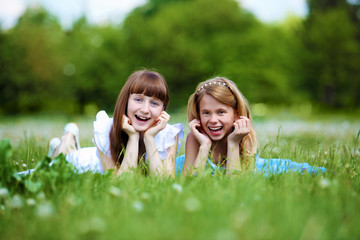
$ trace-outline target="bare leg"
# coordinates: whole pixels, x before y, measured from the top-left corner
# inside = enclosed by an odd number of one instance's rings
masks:
[[[75,137],[71,132],[66,132],[61,138],[61,143],[55,150],[52,156],[52,158],[54,158],[58,156],[61,153],[65,154],[65,155],[75,151],[76,150],[77,150],[76,144]]]

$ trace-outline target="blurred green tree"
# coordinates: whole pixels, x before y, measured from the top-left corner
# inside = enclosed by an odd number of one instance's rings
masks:
[[[359,78],[360,70],[360,45],[357,36],[359,30],[350,17],[346,1],[334,1],[309,1],[310,13],[305,23],[304,42],[307,50],[304,54],[304,86],[311,94],[312,98],[316,101],[335,107],[354,106],[360,104],[360,82]]]
[[[78,104],[80,113],[84,113],[84,109],[88,104],[96,105],[96,108],[103,108],[108,110],[112,110],[116,101],[116,97],[126,79],[126,73],[124,73],[124,66],[126,66],[126,59],[122,54],[123,45],[121,28],[112,26],[91,26],[84,16],[74,23],[73,28],[67,32],[63,47],[68,53],[68,61],[65,66],[64,70],[68,69],[70,71],[64,71],[68,83],[67,89],[72,95]]]
[[[74,113],[94,113],[98,108],[112,111],[118,94],[127,78],[133,71],[143,68],[148,68],[158,71],[164,75],[168,82],[171,94],[170,111],[186,106],[188,98],[199,82],[215,76],[224,76],[234,81],[251,103],[258,102],[281,104],[293,104],[310,98],[315,102],[321,102],[331,106],[352,106],[360,104],[360,82],[357,77],[360,72],[360,36],[359,5],[343,0],[308,0],[309,14],[305,20],[292,16],[278,24],[266,24],[259,21],[253,15],[242,8],[237,0],[149,0],[146,4],[133,10],[121,25],[90,25],[85,17],[79,18],[70,30],[63,30],[55,17],[48,13],[42,8],[29,8],[19,20],[15,28],[0,32],[0,114],[44,111]]]
[[[42,8],[37,7],[35,8],[29,8],[21,17],[15,27],[7,32],[6,36],[2,35],[2,41],[1,45],[2,51],[0,83],[3,84],[1,97],[5,104],[1,107],[3,111],[12,113],[23,112],[33,112],[61,108],[61,83],[59,77],[62,71],[63,58],[59,51],[59,46],[63,39],[63,33],[60,25],[56,19],[50,15]]]
[[[294,48],[298,41],[294,36],[280,27],[264,25],[251,14],[243,9],[237,1],[228,0],[219,2],[215,0],[162,1],[156,0],[134,10],[125,21],[123,27],[128,63],[131,70],[140,66],[155,68],[166,76],[172,95],[172,106],[178,107],[186,105],[187,99],[198,83],[216,75],[226,76],[236,82],[247,97],[253,101],[290,102],[289,94],[297,80],[294,73],[297,60]]]

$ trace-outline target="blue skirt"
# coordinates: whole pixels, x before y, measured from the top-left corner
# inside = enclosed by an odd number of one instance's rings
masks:
[[[265,175],[271,175],[284,173],[289,172],[298,172],[302,173],[306,172],[315,174],[318,173],[326,173],[326,168],[322,167],[316,167],[312,166],[307,163],[300,163],[292,161],[288,159],[278,159],[274,158],[268,159],[260,158],[257,154],[256,159],[256,172],[262,173]],[[185,155],[181,155],[176,158],[176,175],[178,176],[182,174],[183,167],[185,162]],[[211,168],[213,174],[216,170],[220,170],[224,168],[222,168],[216,165],[207,158],[207,168]]]

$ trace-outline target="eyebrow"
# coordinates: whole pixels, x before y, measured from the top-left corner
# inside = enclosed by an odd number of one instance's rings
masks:
[[[214,111],[228,111],[224,108],[217,108],[219,109],[215,109]],[[211,111],[207,109],[202,109],[200,110],[201,112],[206,111]]]

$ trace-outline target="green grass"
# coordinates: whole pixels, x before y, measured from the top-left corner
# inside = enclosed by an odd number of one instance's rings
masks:
[[[312,165],[326,167],[328,171],[325,175],[290,173],[266,177],[250,172],[231,177],[219,175],[213,176],[206,174],[193,177],[179,177],[175,179],[161,179],[151,176],[144,176],[139,173],[125,175],[120,178],[115,178],[110,174],[101,175],[88,173],[74,174],[70,166],[60,161],[51,168],[43,167],[43,171],[26,178],[15,180],[10,173],[34,167],[41,162],[46,166],[46,145],[49,137],[44,133],[40,133],[38,128],[25,127],[26,133],[20,131],[18,136],[11,136],[11,128],[15,133],[21,124],[30,123],[34,126],[39,126],[44,123],[29,117],[26,121],[15,119],[2,121],[2,136],[8,135],[13,146],[10,151],[3,141],[0,149],[1,177],[0,188],[8,190],[8,194],[0,192],[0,239],[196,239],[360,239],[360,209],[360,156],[359,121],[353,120],[345,124],[340,116],[336,120],[322,119],[315,121],[302,121],[298,119],[255,119],[259,141],[259,155],[264,158],[275,157],[288,158],[298,162],[306,162]],[[78,119],[82,134],[81,141],[83,146],[91,146],[91,129],[92,119]],[[47,121],[50,131],[60,133],[65,119],[54,118]],[[184,123],[186,116],[179,114],[172,116],[172,122],[180,121]]]

